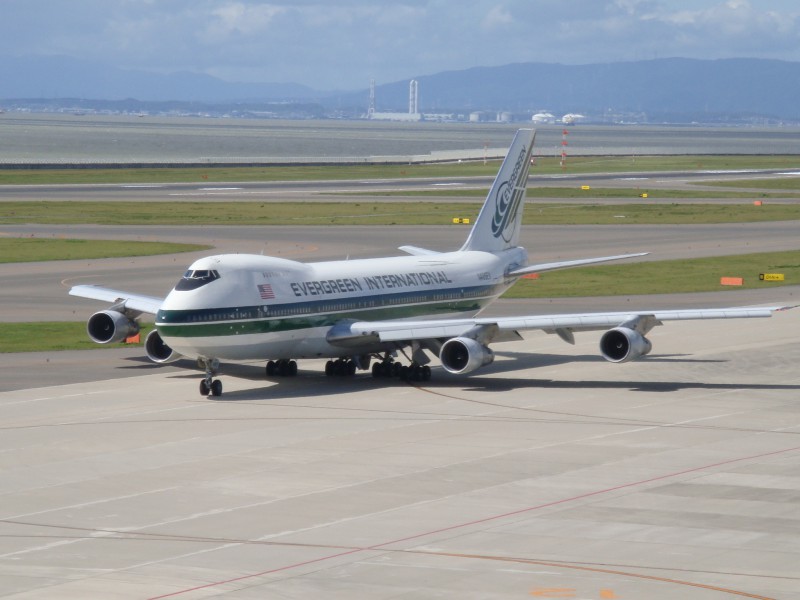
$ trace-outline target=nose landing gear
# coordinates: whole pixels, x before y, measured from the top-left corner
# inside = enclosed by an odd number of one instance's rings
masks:
[[[204,396],[212,396],[217,397],[221,396],[222,392],[222,383],[219,379],[214,380],[210,380],[207,378],[200,381],[200,394]]]
[[[198,365],[205,370],[206,376],[200,383],[199,388],[200,394],[204,396],[209,396],[218,397],[222,395],[222,381],[213,378],[217,374],[219,367],[219,361],[215,359],[198,358]]]

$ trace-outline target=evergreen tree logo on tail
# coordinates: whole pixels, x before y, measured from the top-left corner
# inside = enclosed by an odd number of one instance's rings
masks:
[[[511,242],[515,222],[526,188],[527,173],[526,164],[529,154],[528,148],[523,147],[519,154],[510,178],[501,184],[495,198],[495,212],[492,221],[492,232],[495,238],[501,237],[506,242]]]

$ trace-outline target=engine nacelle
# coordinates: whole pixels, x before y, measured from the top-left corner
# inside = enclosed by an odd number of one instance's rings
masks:
[[[154,329],[148,333],[145,342],[145,349],[147,357],[153,362],[161,364],[170,363],[180,359],[182,356],[176,353],[165,343],[156,329]]]
[[[470,338],[458,337],[449,340],[442,345],[439,357],[445,370],[455,374],[466,374],[494,361],[494,354],[489,348]]]
[[[636,359],[649,353],[652,349],[652,345],[650,341],[642,335],[636,331],[626,327],[618,327],[608,331],[601,337],[600,344],[600,349],[603,356],[607,361],[618,363],[625,362]]]
[[[119,312],[111,310],[105,310],[96,313],[91,316],[87,323],[87,333],[91,340],[100,344],[104,344],[121,342],[127,338],[137,334],[139,331],[139,325],[125,315]]]

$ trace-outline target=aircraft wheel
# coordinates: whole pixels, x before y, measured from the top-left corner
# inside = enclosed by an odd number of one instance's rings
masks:
[[[288,375],[291,376],[296,376],[298,371],[298,366],[296,362],[297,361],[292,360],[290,362],[289,360],[287,367]]]
[[[267,377],[274,377],[277,373],[277,366],[275,362],[271,360],[267,362],[266,367],[266,373]]]
[[[334,361],[330,360],[329,359],[326,363],[325,368],[325,372],[326,376],[331,377],[335,375],[335,365]]]
[[[219,380],[214,380],[211,385],[210,391],[212,396],[218,397],[222,395],[222,382]]]
[[[208,384],[205,379],[204,379],[200,381],[199,390],[201,395],[204,396],[208,396],[210,392],[210,389]]]
[[[431,368],[426,365],[422,367],[422,380],[425,381],[430,381],[432,375]]]

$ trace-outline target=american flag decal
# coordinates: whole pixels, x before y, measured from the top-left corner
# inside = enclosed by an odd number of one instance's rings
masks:
[[[261,284],[257,286],[259,291],[260,297],[265,300],[275,299],[275,294],[270,284]]]

